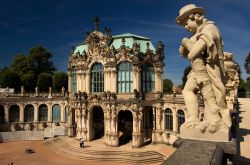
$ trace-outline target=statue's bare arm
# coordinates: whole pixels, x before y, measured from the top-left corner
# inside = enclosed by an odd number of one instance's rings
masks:
[[[201,55],[201,54],[206,48],[206,44],[204,40],[200,39],[195,43],[194,43],[191,49],[188,50],[190,50],[187,57],[188,57],[188,59],[192,61],[192,60],[200,55]]]

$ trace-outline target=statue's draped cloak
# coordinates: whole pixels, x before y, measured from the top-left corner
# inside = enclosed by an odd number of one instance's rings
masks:
[[[218,29],[214,24],[213,22],[209,21],[208,22],[204,22],[197,30],[197,40],[201,39],[206,43],[207,49],[206,47],[206,51],[204,54],[206,57],[206,67],[209,77],[211,81],[212,87],[213,88],[216,99],[216,101],[220,108],[220,110],[226,109],[227,107],[225,100],[226,93],[226,89],[224,83],[225,78],[224,80],[225,75],[224,70],[223,54],[222,47],[223,45],[219,30]]]

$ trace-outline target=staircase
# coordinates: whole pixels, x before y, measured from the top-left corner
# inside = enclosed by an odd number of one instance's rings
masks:
[[[50,139],[46,140],[45,143],[47,145],[55,152],[63,156],[73,159],[83,160],[96,161],[108,161],[124,163],[141,164],[161,164],[166,158],[165,156],[155,151],[134,152],[124,151],[112,151],[112,147],[110,150],[93,150],[86,148],[83,149],[78,146],[77,143],[70,143],[62,138],[60,137],[56,137],[58,138]]]

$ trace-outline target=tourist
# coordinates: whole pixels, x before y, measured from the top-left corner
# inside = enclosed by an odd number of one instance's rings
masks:
[[[84,148],[84,142],[83,138],[80,138],[80,148]]]

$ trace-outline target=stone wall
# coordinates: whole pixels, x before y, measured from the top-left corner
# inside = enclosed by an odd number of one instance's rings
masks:
[[[0,142],[4,142],[17,141],[36,140],[44,140],[44,131],[18,131],[14,132],[0,132]]]

